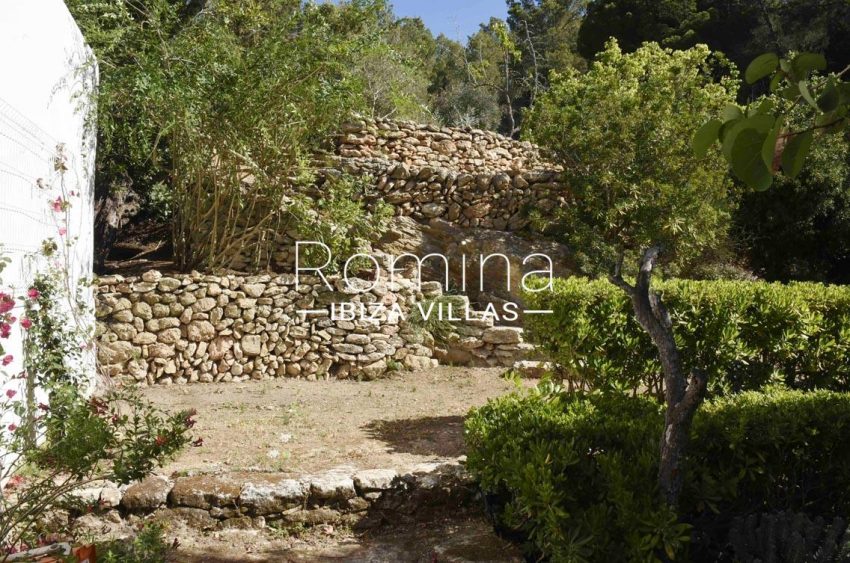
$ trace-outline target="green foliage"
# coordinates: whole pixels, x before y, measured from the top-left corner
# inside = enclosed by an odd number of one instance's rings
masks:
[[[722,126],[716,127],[717,120],[713,120],[699,129],[694,139],[694,152],[701,156],[704,147],[716,140],[720,143],[724,155],[736,176],[747,185],[759,191],[767,190],[772,184],[774,176],[781,170],[786,177],[793,179],[800,174],[811,150],[816,133],[820,144],[822,134],[842,132],[850,119],[850,82],[843,81],[840,74],[822,78],[817,76],[816,72],[827,70],[827,60],[822,54],[803,52],[782,60],[774,53],[761,55],[752,61],[745,72],[747,82],[752,84],[769,77],[772,97],[758,100],[751,104],[743,111],[733,106],[721,116]]]
[[[117,541],[98,547],[98,560],[107,563],[162,563],[166,561],[171,550],[165,538],[165,529],[162,524],[155,522],[145,524],[137,535],[130,541]]]
[[[436,40],[432,72],[432,81],[429,90],[431,97],[431,105],[436,118],[443,124],[494,130],[498,129],[502,118],[499,96],[497,92],[477,82],[469,62],[469,56],[476,54],[460,44],[441,35]]]
[[[837,516],[828,524],[820,515],[813,520],[803,513],[781,511],[776,513],[753,514],[735,519],[729,533],[729,541],[731,555],[735,561],[749,562],[754,561],[774,561],[778,563],[831,562],[844,562],[850,558],[850,537],[846,520]]]
[[[472,412],[466,423],[469,468],[491,498],[499,525],[524,534],[533,552],[557,561],[651,560],[687,558],[690,538],[705,538],[706,531],[727,530],[732,518],[756,510],[811,509],[830,517],[848,508],[848,451],[845,438],[850,418],[850,396],[826,392],[805,393],[788,391],[745,394],[707,403],[696,415],[681,512],[684,523],[661,502],[657,490],[658,438],[663,424],[663,408],[650,399],[620,395],[571,394],[548,385],[525,396],[511,395],[497,399]],[[704,551],[708,546],[696,545],[694,552]]]
[[[689,147],[694,123],[716,113],[733,99],[737,84],[732,78],[713,79],[718,62],[703,45],[684,51],[669,51],[650,43],[631,54],[625,54],[612,42],[584,75],[574,71],[553,75],[551,89],[539,98],[528,117],[528,137],[548,149],[564,169],[565,185],[570,186],[569,204],[552,218],[548,212],[538,214],[544,227],[557,228],[575,250],[585,272],[611,271],[622,253],[627,265],[636,264],[639,253],[654,243],[665,246],[665,256],[679,271],[688,272],[708,250],[724,245],[729,219],[730,205],[725,168],[719,154],[713,151],[704,159],[696,158]]]
[[[342,175],[328,177],[322,185],[294,196],[287,210],[288,227],[297,231],[301,239],[321,242],[328,246],[335,260],[343,262],[354,254],[368,250],[368,242],[380,237],[393,213],[392,207],[380,201],[374,204],[370,212],[366,212],[363,200],[375,186],[371,178]],[[328,258],[325,250],[313,245],[307,247],[302,265],[322,267]],[[338,271],[342,264],[333,261],[328,267],[328,271]]]
[[[517,45],[517,39],[503,20],[491,17],[489,23],[481,25],[481,29],[469,39],[467,50],[467,67],[471,82],[477,87],[491,93],[498,102],[501,112],[501,120],[500,131],[509,136],[515,135],[519,130],[519,116],[520,106],[515,103],[514,94],[524,88],[528,77],[522,73],[520,62],[523,55]]]
[[[419,18],[407,18],[395,20],[389,8],[376,20],[373,35],[376,40],[357,61],[357,74],[362,83],[367,105],[366,112],[370,117],[383,118],[410,119],[422,122],[431,121],[432,117],[429,105],[430,74],[435,50],[435,39]]]
[[[311,185],[317,165],[315,157],[339,129],[339,124],[353,113],[369,109],[407,116],[418,107],[427,85],[409,71],[409,58],[389,45],[383,23],[392,20],[382,0],[340,4],[254,0],[247,2],[221,0],[193,9],[194,4],[170,0],[81,2],[68,3],[99,57],[103,77],[99,97],[99,193],[133,182],[159,214],[172,217],[175,255],[180,267],[226,265],[236,251],[254,252],[254,262],[261,262],[281,224],[301,216],[289,208],[292,200]],[[324,218],[340,233],[359,228],[331,215]],[[386,74],[376,68],[385,62],[393,67]],[[361,223],[368,223],[365,213],[358,214]],[[167,198],[158,187],[168,186]]]
[[[793,284],[789,286],[759,282],[732,282],[669,281],[660,283],[657,288],[672,316],[673,330],[686,370],[698,367],[708,375],[710,393],[719,394],[758,389],[773,382],[803,389],[850,390],[850,291],[843,287],[814,284]],[[527,307],[538,309],[552,309],[555,314],[528,318],[526,330],[531,339],[543,347],[573,384],[594,389],[618,389],[662,395],[661,369],[655,348],[632,314],[632,306],[626,295],[606,280],[556,279],[553,292],[527,293]]]
[[[696,30],[711,18],[709,12],[698,8],[696,0],[591,0],[589,4],[578,34],[578,48],[581,55],[590,60],[599,52],[604,50],[609,38],[615,38],[625,51],[634,51],[645,42],[657,42],[669,47],[678,48],[686,48],[695,45],[698,36]]]
[[[501,527],[524,532],[533,551],[557,561],[643,560],[660,546],[643,543],[649,537],[665,538],[670,549],[677,551],[687,536],[687,528],[677,524],[675,516],[656,502],[657,439],[661,426],[661,408],[650,400],[628,400],[620,396],[587,396],[566,394],[556,387],[544,386],[525,396],[515,394],[498,399],[471,413],[466,423],[469,469],[497,505],[497,524]]]
[[[18,416],[21,424],[10,426],[0,439],[0,448],[17,456],[13,463],[3,469],[2,478],[14,477],[23,480],[13,493],[4,495],[1,503],[0,531],[6,546],[34,545],[37,541],[37,525],[43,516],[64,503],[67,495],[93,481],[109,480],[124,484],[143,478],[170,459],[190,441],[190,429],[194,424],[191,411],[166,414],[156,409],[131,391],[114,391],[89,399],[81,395],[76,384],[57,383],[47,386],[51,405],[37,405],[39,417],[27,417],[27,405],[20,401],[7,398],[0,406],[3,417]],[[37,437],[38,445],[34,446],[31,436]]]
[[[529,102],[533,101],[535,78],[541,87],[546,87],[551,69],[584,68],[585,62],[577,51],[578,32],[588,3],[587,0],[508,0],[508,13],[507,24],[514,35],[518,38],[517,43],[522,53],[522,66],[529,77],[530,95],[528,95]]]
[[[820,137],[811,148],[807,165],[797,177],[792,179],[784,175],[775,176],[774,188],[766,192],[748,191],[742,195],[739,208],[735,214],[735,237],[753,270],[768,280],[810,280],[835,283],[850,283],[850,157],[850,138],[845,134]],[[805,108],[798,106],[787,116],[787,121],[797,128],[803,127]]]
[[[455,324],[449,320],[449,307],[453,311],[452,315],[462,314],[462,310],[466,301],[460,296],[442,295],[438,297],[422,300],[411,312],[408,318],[409,325],[417,329],[430,333],[437,342],[446,342],[450,335],[455,332]]]
[[[714,51],[721,52],[742,69],[758,54],[771,50],[786,52],[816,51],[825,53],[830,71],[838,71],[846,66],[850,32],[850,4],[842,0],[671,0],[655,2],[644,0],[591,0],[580,30],[578,48],[583,57],[592,58],[610,37],[616,38],[625,50],[634,50],[646,41],[656,41],[666,46],[681,48],[700,43],[706,44]]]
[[[6,488],[0,498],[0,553],[32,547],[42,540],[40,526],[44,517],[58,508],[72,504],[73,492],[92,483],[107,480],[123,484],[146,477],[189,443],[194,413],[189,411],[166,414],[149,404],[133,391],[118,389],[97,390],[88,388],[92,381],[86,371],[86,355],[92,335],[86,329],[85,320],[93,318],[80,291],[70,286],[68,265],[70,241],[60,245],[49,239],[42,246],[42,260],[47,257],[53,266],[37,276],[22,299],[25,315],[18,323],[24,331],[24,371],[13,379],[0,369],[6,388],[0,400],[0,418],[4,425],[0,434],[0,450],[5,457],[0,469],[0,480]],[[11,314],[16,299],[0,292],[0,339],[8,338],[11,327],[16,321]],[[9,262],[0,256],[0,272]],[[5,356],[3,366],[9,363],[11,356]]]
[[[766,393],[749,392],[709,401],[698,412],[693,424],[686,501],[695,512],[713,513],[720,520],[754,512],[782,509],[803,510],[829,517],[845,514],[850,506],[850,450],[845,445],[850,427],[850,394],[825,391],[807,392],[773,389]]]
[[[37,385],[54,382],[62,382],[80,384],[85,380],[86,374],[82,372],[85,365],[83,345],[88,335],[80,332],[78,323],[68,322],[66,310],[69,304],[64,298],[62,280],[58,271],[52,270],[45,273],[37,274],[32,282],[30,291],[35,290],[36,297],[27,299],[24,304],[25,315],[32,325],[25,333],[24,346],[25,361],[29,377]],[[78,295],[75,303],[85,303]],[[84,311],[74,311],[79,315],[85,315]]]

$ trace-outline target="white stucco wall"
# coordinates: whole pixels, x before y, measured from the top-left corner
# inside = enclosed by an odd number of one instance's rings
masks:
[[[0,240],[3,252],[13,261],[2,274],[2,291],[24,294],[34,271],[45,268],[47,264],[27,257],[37,252],[44,240],[53,238],[61,245],[63,240],[73,241],[67,253],[72,282],[92,276],[93,254],[93,187],[95,146],[93,130],[93,101],[90,95],[96,83],[97,68],[79,30],[62,0],[0,0]],[[2,342],[7,354],[15,356],[12,364],[1,369],[11,376],[21,371],[21,328],[16,323],[10,339]],[[68,200],[72,205],[67,213],[56,213],[49,204],[58,197]],[[61,154],[67,170],[63,173],[57,170],[56,159]],[[19,382],[5,380],[3,390]]]

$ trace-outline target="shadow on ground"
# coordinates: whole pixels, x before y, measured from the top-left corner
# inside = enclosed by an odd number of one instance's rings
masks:
[[[309,545],[285,547],[272,544],[257,549],[251,554],[237,555],[232,552],[221,553],[216,545],[179,554],[181,563],[295,563],[336,562],[343,561],[353,563],[423,563],[446,562],[466,563],[479,562],[504,563],[520,563],[522,558],[517,548],[496,536],[489,524],[482,517],[468,517],[464,516],[396,528],[388,528],[374,534],[335,540],[331,538]]]
[[[426,456],[457,457],[465,453],[465,447],[463,435],[463,424],[464,418],[460,416],[439,416],[392,420],[374,420],[362,426],[370,438],[381,441],[389,445],[391,453],[407,453]]]

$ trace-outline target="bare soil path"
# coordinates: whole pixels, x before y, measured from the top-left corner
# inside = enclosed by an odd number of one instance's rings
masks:
[[[342,466],[352,466],[359,469],[388,468],[404,469],[419,463],[449,460],[464,454],[463,419],[471,408],[516,389],[516,384],[501,377],[503,369],[442,367],[424,372],[401,372],[385,379],[367,382],[339,380],[313,381],[283,379],[239,384],[200,384],[175,387],[153,387],[143,390],[144,395],[158,405],[169,410],[195,408],[198,412],[195,435],[204,438],[204,447],[188,449],[165,469],[165,473],[205,473],[241,470],[276,471],[298,476]],[[533,385],[535,381],[527,380],[522,385]]]
[[[349,530],[325,526],[308,530],[296,535],[287,535],[269,530],[227,530],[204,535],[192,530],[177,530],[168,537],[177,537],[180,545],[169,561],[176,563],[324,563],[338,562],[359,563],[464,563],[479,562],[502,563],[521,563],[523,559],[518,548],[495,535],[490,524],[483,517],[470,514],[461,514],[413,526],[396,527],[366,535],[355,535]]]
[[[463,419],[470,409],[517,389],[517,384],[502,377],[503,369],[443,367],[425,372],[402,372],[378,381],[310,381],[285,379],[237,384],[201,384],[176,387],[150,387],[142,393],[165,410],[195,408],[198,412],[195,435],[204,438],[204,447],[188,449],[162,472],[169,474],[208,473],[247,470],[285,472],[298,477],[346,465],[360,469],[391,468],[401,470],[421,463],[449,461],[464,454]],[[185,563],[288,562],[464,562],[473,561],[522,562],[517,548],[498,538],[475,506],[466,513],[453,514],[415,525],[393,526],[363,535],[344,527],[322,525],[302,530],[227,530],[204,532],[179,526],[168,531],[169,540],[178,539],[180,546],[171,561]],[[527,379],[520,385],[529,387],[537,382]]]

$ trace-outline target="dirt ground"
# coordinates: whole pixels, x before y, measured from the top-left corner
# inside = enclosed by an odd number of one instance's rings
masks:
[[[176,529],[167,534],[168,539],[177,538],[179,546],[169,560],[174,563],[314,563],[322,562],[381,563],[489,562],[494,563],[519,563],[523,560],[517,547],[496,536],[489,522],[479,515],[469,514],[458,514],[418,525],[399,526],[365,535],[354,534],[348,529],[325,525],[296,532],[270,529],[258,530],[227,530],[206,534],[186,529]]]
[[[397,373],[388,378],[369,382],[345,381],[310,381],[286,379],[236,384],[206,384],[146,388],[143,394],[165,410],[195,408],[198,412],[195,436],[203,438],[204,446],[189,449],[165,468],[165,473],[186,473],[240,470],[277,471],[299,476],[341,466],[349,466],[359,469],[386,468],[404,469],[419,463],[445,460],[464,455],[463,418],[471,408],[516,389],[516,384],[502,378],[503,369],[442,367],[430,371]],[[522,385],[532,385],[537,382],[527,380]]]

